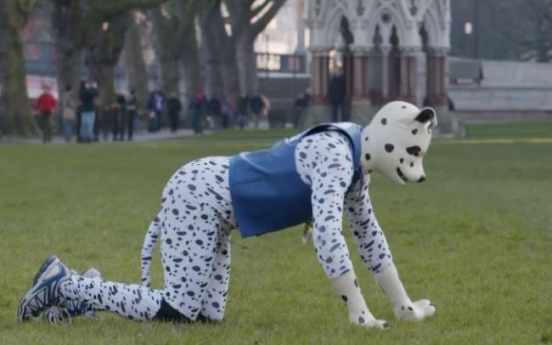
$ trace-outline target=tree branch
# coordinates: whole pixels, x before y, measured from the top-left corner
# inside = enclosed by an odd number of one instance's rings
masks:
[[[264,2],[251,10],[251,18],[253,18],[255,17],[264,10],[267,6],[271,4],[273,2],[270,0],[264,0]]]
[[[102,2],[101,4],[95,5],[85,17],[82,24],[86,27],[91,27],[93,26],[109,20],[118,15],[130,9],[145,9],[157,6],[170,0],[117,0],[119,1]]]
[[[212,12],[210,11],[219,10],[220,12],[220,6],[222,2],[222,0],[199,0],[198,3],[199,4],[200,4],[200,2],[204,9],[205,8],[207,12]]]
[[[178,33],[188,30],[194,23],[198,5],[201,0],[189,0],[186,4],[185,8],[181,10],[182,12],[178,14],[180,18],[179,24]]]
[[[272,0],[272,7],[267,11],[266,11],[264,15],[251,25],[251,30],[252,38],[256,37],[259,33],[263,31],[284,4],[286,0]]]

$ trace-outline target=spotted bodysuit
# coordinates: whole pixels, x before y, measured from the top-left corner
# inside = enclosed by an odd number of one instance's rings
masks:
[[[163,191],[160,210],[148,231],[151,242],[144,245],[152,248],[159,235],[164,276],[164,288],[156,291],[145,285],[114,283],[74,275],[60,286],[60,293],[64,298],[84,300],[100,311],[110,311],[133,320],[172,319],[182,315],[185,320],[194,321],[199,319],[222,320],[225,312],[230,274],[230,231],[238,226],[232,206],[228,178],[230,157],[206,157],[186,164],[171,177]],[[392,258],[384,235],[375,217],[368,195],[369,176],[365,176],[352,185],[353,169],[352,149],[347,137],[337,132],[322,132],[302,138],[295,151],[295,163],[302,180],[311,186],[313,211],[313,240],[317,257],[328,277],[332,279],[353,270],[342,228],[342,213],[347,214],[357,248],[366,266],[373,272],[377,272],[391,263]],[[142,279],[149,283],[149,257],[143,257],[142,262],[147,268],[147,275]]]

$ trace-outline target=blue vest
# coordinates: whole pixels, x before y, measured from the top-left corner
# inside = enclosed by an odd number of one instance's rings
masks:
[[[240,232],[242,237],[258,236],[263,234],[280,230],[310,221],[312,218],[311,187],[302,181],[295,165],[295,149],[300,140],[306,136],[325,131],[337,131],[344,134],[349,138],[354,151],[353,158],[355,173],[351,184],[361,178],[362,170],[360,161],[361,153],[361,143],[360,136],[362,128],[356,124],[348,123],[329,123],[313,127],[291,138],[282,140],[269,149],[259,151],[242,153],[233,157],[230,162],[229,171],[230,194]]]

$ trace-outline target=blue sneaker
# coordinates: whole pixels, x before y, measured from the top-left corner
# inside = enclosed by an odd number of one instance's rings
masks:
[[[96,317],[96,311],[92,305],[87,302],[78,300],[70,300],[66,301],[62,301],[57,305],[51,307],[44,311],[44,318],[47,322],[52,324],[64,322],[71,322],[73,317],[82,316],[90,318]],[[99,271],[94,268],[90,268],[81,275],[84,277],[101,279],[101,275]],[[74,272],[72,273],[76,274],[78,273]]]
[[[37,317],[41,313],[50,307],[58,304],[60,299],[58,288],[60,284],[71,276],[70,270],[62,263],[57,258],[52,260],[52,256],[44,262],[37,274],[36,281],[31,288],[24,296],[21,301],[17,311],[17,319],[21,322],[27,321],[34,317]]]
[[[58,256],[54,255],[49,256],[39,269],[37,273],[35,275],[33,279],[32,286],[36,285],[38,279],[45,271],[51,264],[59,262]]]

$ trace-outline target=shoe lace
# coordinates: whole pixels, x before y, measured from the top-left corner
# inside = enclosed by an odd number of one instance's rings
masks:
[[[72,322],[72,317],[81,315],[85,317],[98,320],[102,320],[101,316],[96,314],[94,310],[90,308],[88,304],[83,302],[71,301],[69,307],[62,305],[56,305],[50,307],[44,311],[44,318],[48,323],[55,324],[61,323],[65,322],[70,323]]]
[[[45,310],[43,315],[45,320],[49,323],[54,324],[56,324],[64,322],[71,323],[72,319],[68,309],[65,307],[59,306],[55,305],[57,306],[52,306]]]

